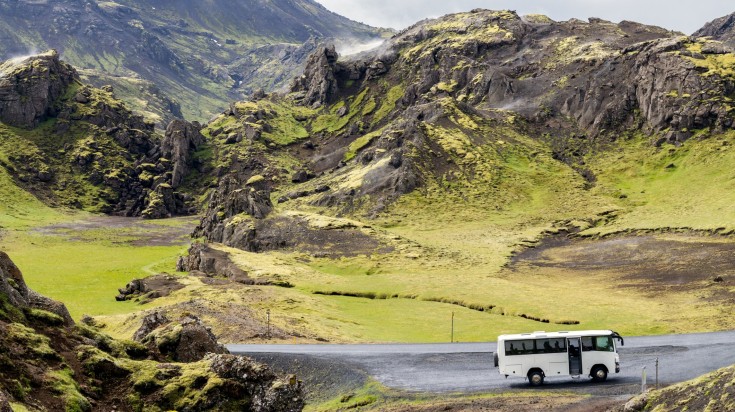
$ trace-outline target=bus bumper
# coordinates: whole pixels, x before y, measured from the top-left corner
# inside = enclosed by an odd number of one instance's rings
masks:
[[[620,366],[619,362],[616,362],[615,365],[615,372],[618,373],[620,372]]]

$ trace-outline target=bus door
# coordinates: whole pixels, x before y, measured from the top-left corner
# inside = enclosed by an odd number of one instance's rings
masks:
[[[567,342],[569,362],[569,374],[573,376],[582,374],[581,342],[581,338],[567,338]]]

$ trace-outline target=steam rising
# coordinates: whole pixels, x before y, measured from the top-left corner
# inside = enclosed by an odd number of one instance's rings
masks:
[[[35,48],[30,50],[27,54],[21,55],[14,55],[9,57],[4,61],[0,61],[0,77],[4,77],[7,70],[13,66],[21,63],[25,61],[30,58],[39,54],[40,53]]]
[[[365,42],[361,42],[355,39],[348,39],[338,42],[335,46],[337,51],[341,57],[349,56],[369,51],[376,49],[384,44],[386,40],[380,39],[376,39],[371,41]]]

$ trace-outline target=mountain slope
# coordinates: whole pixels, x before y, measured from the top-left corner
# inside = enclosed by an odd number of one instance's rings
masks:
[[[693,36],[700,37],[710,37],[713,39],[721,41],[732,47],[735,47],[735,13],[718,18],[704,25],[703,27],[693,34]]]
[[[193,1],[161,2],[135,1],[83,3],[65,0],[51,0],[40,2],[0,1],[0,58],[4,59],[50,48],[57,49],[66,61],[84,71],[96,85],[113,84],[130,104],[163,126],[174,117],[185,117],[204,121],[229,103],[261,87],[271,89],[283,85],[282,81],[272,81],[271,77],[286,79],[299,67],[313,45],[306,41],[312,38],[352,38],[364,40],[376,37],[379,31],[333,14],[311,0],[265,2],[254,0],[234,3],[219,0],[205,3]],[[254,74],[260,66],[271,66],[272,70]]]

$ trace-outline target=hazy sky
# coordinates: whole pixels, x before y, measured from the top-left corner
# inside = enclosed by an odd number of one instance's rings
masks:
[[[388,27],[399,29],[404,28],[420,20],[460,11],[468,11],[474,8],[483,8],[496,10],[505,9],[516,10],[520,15],[529,14],[544,14],[555,20],[565,20],[572,18],[586,19],[588,17],[597,17],[612,21],[629,20],[656,25],[690,34],[711,20],[735,12],[735,3],[730,0],[535,0],[348,0],[316,0],[332,11],[358,21],[375,26]]]

